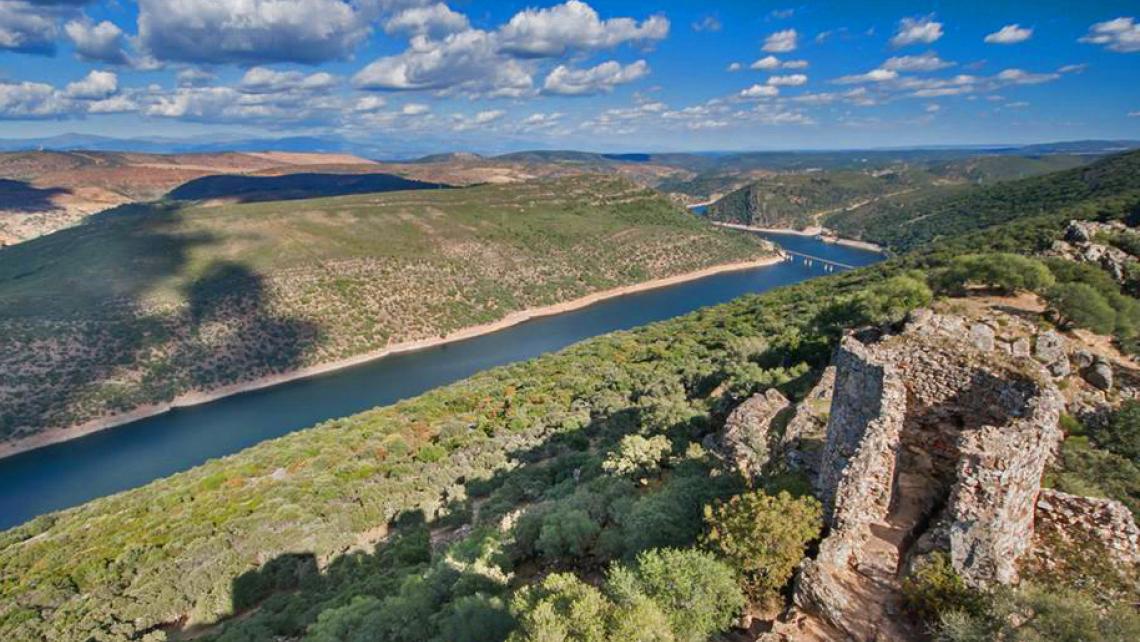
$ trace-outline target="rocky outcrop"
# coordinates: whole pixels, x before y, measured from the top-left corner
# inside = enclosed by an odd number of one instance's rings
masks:
[[[770,435],[773,422],[782,413],[791,408],[790,402],[777,389],[771,388],[762,393],[757,393],[739,405],[729,414],[724,427],[713,445],[716,450],[747,478],[752,478],[760,475],[764,466],[770,460]]]
[[[1056,241],[1046,254],[1065,258],[1069,260],[1094,264],[1104,269],[1119,283],[1124,283],[1127,279],[1129,271],[1137,259],[1121,249],[1097,242],[1102,236],[1130,232],[1130,228],[1119,222],[1102,223],[1091,221],[1082,221],[1074,220],[1069,223],[1063,240]]]
[[[1100,544],[1100,548],[1122,567],[1136,567],[1140,562],[1140,531],[1130,511],[1119,501],[1073,495],[1046,488],[1039,494],[1036,506],[1036,528],[1043,533],[1052,534],[1063,539],[1077,539],[1083,542],[1094,541]]]
[[[1027,552],[1042,471],[1062,437],[1057,425],[1064,402],[1057,388],[1034,361],[993,349],[993,335],[958,318],[920,311],[902,334],[868,342],[845,336],[835,356],[836,380],[818,479],[829,530],[815,559],[806,562],[796,583],[795,602],[799,610],[817,616],[852,639],[910,639],[914,634],[896,614],[901,610],[898,581],[910,557],[937,549],[947,552],[956,571],[973,587],[1017,580],[1017,560]],[[1051,337],[1040,343],[1038,352],[1055,363],[1065,351],[1053,351]]]
[[[824,371],[819,381],[813,388],[796,406],[794,414],[786,426],[780,445],[786,463],[790,469],[804,471],[813,479],[818,479],[819,460],[825,441],[835,379],[835,366],[829,366]]]

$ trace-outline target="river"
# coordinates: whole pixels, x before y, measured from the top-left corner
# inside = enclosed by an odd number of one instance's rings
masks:
[[[132,488],[331,418],[340,417],[416,395],[492,367],[541,355],[594,336],[670,318],[751,293],[761,292],[826,274],[818,262],[809,267],[800,259],[766,267],[721,274],[663,288],[606,300],[582,309],[530,321],[501,331],[425,350],[394,355],[338,371],[174,411],[0,460],[0,529],[11,527],[41,514]],[[879,254],[796,236],[764,235],[794,251],[861,267],[882,259]]]

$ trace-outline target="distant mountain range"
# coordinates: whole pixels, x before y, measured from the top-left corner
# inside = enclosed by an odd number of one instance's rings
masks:
[[[0,139],[0,151],[59,150],[120,151],[158,153],[199,153],[231,151],[267,151],[349,153],[378,160],[397,160],[418,159],[424,163],[461,155],[435,153],[431,151],[447,145],[444,141],[421,140],[411,143],[402,141],[368,142],[352,140],[337,136],[297,136],[277,138],[242,138],[234,137],[198,138],[176,138],[156,137],[122,138],[71,133],[48,137],[13,139]],[[863,150],[823,150],[732,152],[655,153],[599,153],[568,150],[542,150],[540,143],[514,140],[509,147],[520,151],[486,150],[491,155],[499,153],[504,160],[558,162],[656,162],[666,164],[691,164],[695,157],[703,157],[715,164],[723,164],[724,157],[747,158],[765,156],[774,158],[787,154],[824,156],[836,154],[847,156],[862,152],[876,156],[931,151],[976,154],[980,152],[1020,154],[1102,154],[1140,148],[1139,140],[1084,140],[1025,145],[954,145],[887,148]],[[677,163],[684,156],[689,163]]]

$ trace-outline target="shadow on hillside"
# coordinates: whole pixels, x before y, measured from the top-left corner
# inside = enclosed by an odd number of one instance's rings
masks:
[[[193,201],[217,199],[247,202],[293,200],[322,197],[403,190],[438,189],[448,187],[441,184],[413,180],[390,174],[351,174],[298,173],[279,176],[213,175],[192,180],[176,188],[167,194],[167,199]]]
[[[312,552],[285,552],[232,580],[231,615],[216,622],[182,628],[174,624],[167,632],[186,638],[226,632],[225,640],[302,637],[313,623],[321,621],[327,630],[339,618],[338,636],[348,635],[347,626],[369,631],[380,640],[394,625],[415,632],[399,639],[426,639],[426,620],[436,612],[452,617],[462,604],[463,639],[497,642],[505,639],[513,621],[495,594],[498,586],[479,556],[486,550],[477,545],[451,546],[470,535],[478,543],[480,529],[496,530],[515,520],[521,507],[542,505],[552,494],[559,497],[599,477],[612,475],[601,470],[597,455],[613,450],[622,436],[635,433],[647,419],[645,408],[629,405],[596,417],[579,429],[563,432],[553,425],[530,437],[501,434],[491,439],[521,439],[506,455],[518,466],[498,469],[488,477],[468,478],[489,440],[463,448],[438,465],[455,466],[456,484],[419,500],[423,507],[403,511],[376,532],[383,534],[321,564]],[[505,552],[516,580],[572,568],[599,577],[609,564],[612,546],[600,538],[568,568],[563,561],[540,560],[510,549]],[[626,558],[647,547],[691,545],[699,533],[683,533],[684,542],[673,541],[683,529],[674,523],[635,534],[609,522],[631,539],[614,559]],[[695,417],[672,423],[666,432],[678,443],[698,442],[722,423]],[[723,494],[742,491],[744,482],[736,475],[703,476]],[[680,490],[668,510],[689,511],[699,527],[702,502],[680,509],[691,502],[691,490]],[[636,499],[646,487],[627,479],[629,496]],[[405,471],[394,479],[397,493],[402,478],[416,475],[414,467],[400,466]],[[644,539],[667,538],[663,543],[647,544]],[[660,484],[652,484],[653,493],[663,492]],[[673,512],[657,517],[668,522]],[[362,496],[357,501],[376,501]]]
[[[70,190],[63,188],[37,188],[24,181],[5,179],[0,179],[0,211],[28,213],[55,210],[57,207],[53,200],[55,196],[70,194]]]
[[[182,210],[171,203],[121,206],[92,217],[87,223],[5,249],[0,255],[0,323],[9,332],[10,348],[0,351],[0,371],[10,373],[16,387],[36,392],[12,398],[0,411],[0,437],[20,428],[68,425],[95,417],[125,412],[145,404],[166,401],[192,390],[204,390],[299,367],[317,329],[308,321],[287,317],[274,308],[265,277],[238,263],[220,260],[198,269],[197,279],[188,277],[193,256],[224,240],[213,234],[185,230]],[[45,349],[43,340],[51,340],[51,349]]]

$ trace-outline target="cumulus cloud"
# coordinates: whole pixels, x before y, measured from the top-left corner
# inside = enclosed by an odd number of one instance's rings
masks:
[[[990,44],[1004,44],[1002,45],[1014,44],[1026,41],[1033,35],[1033,28],[1024,28],[1017,24],[1011,24],[1002,27],[1000,30],[989,34],[984,38],[984,42]]]
[[[523,119],[519,124],[520,128],[524,130],[536,130],[545,129],[556,126],[560,123],[564,115],[559,112],[543,113],[545,112],[535,112]]]
[[[442,40],[432,40],[424,36],[414,36],[407,50],[401,54],[381,58],[366,66],[354,76],[353,81],[357,88],[392,91],[429,89],[434,90],[457,89],[494,95],[519,96],[531,90],[533,82],[532,72],[527,64],[500,54],[497,41],[493,34],[480,30],[473,29],[449,35]]]
[[[737,62],[731,62],[725,69],[730,72],[734,72],[741,71],[742,67],[741,63]]]
[[[176,82],[179,87],[193,87],[206,85],[216,81],[216,75],[210,72],[194,68],[186,68],[178,72],[176,76]]]
[[[794,51],[797,46],[798,32],[794,29],[787,29],[770,34],[766,39],[762,48],[765,52],[780,53],[784,53]]]
[[[80,58],[87,61],[95,61],[120,65],[128,63],[128,58],[124,48],[125,37],[123,32],[116,24],[105,20],[96,24],[87,17],[69,21],[64,28],[67,35],[74,45],[76,54]]]
[[[835,79],[833,82],[837,84],[848,84],[875,83],[889,81],[898,78],[898,72],[891,69],[877,68],[862,74],[847,75]]]
[[[940,70],[952,66],[956,63],[941,59],[935,52],[928,52],[923,54],[912,56],[908,55],[888,58],[881,66],[882,69],[904,72],[927,72]]]
[[[79,81],[68,83],[65,94],[70,98],[85,100],[98,100],[106,98],[118,92],[118,76],[112,72],[93,70],[85,77]]]
[[[770,85],[753,84],[752,86],[740,91],[739,96],[746,99],[773,97],[779,94],[778,86]]]
[[[890,41],[891,45],[897,48],[919,43],[933,43],[943,36],[943,23],[934,21],[932,16],[925,17],[907,17],[900,20],[897,31]]]
[[[0,0],[0,49],[28,53],[50,54],[54,52],[58,20],[66,13],[74,13],[74,8],[67,2],[33,2],[22,0]]]
[[[159,60],[217,63],[251,63],[284,62],[316,63],[347,57],[369,33],[371,21],[376,17],[371,3],[355,3],[342,0],[244,0],[240,2],[220,2],[216,0],[139,0],[138,30],[141,47]]]
[[[0,81],[0,119],[32,119],[53,118],[68,112],[69,106],[66,99],[52,86],[44,83],[22,82],[14,83]]]
[[[1087,34],[1079,39],[1080,42],[1101,45],[1112,51],[1123,53],[1128,53],[1140,51],[1140,23],[1136,23],[1135,17],[1119,17],[1112,20],[1093,24],[1089,29]]]
[[[773,86],[801,86],[807,83],[808,77],[803,74],[792,74],[788,75],[778,75],[772,76],[767,79],[767,84]]]
[[[464,15],[454,11],[445,4],[437,3],[426,6],[410,7],[396,14],[386,22],[384,28],[387,33],[404,32],[414,34],[427,34],[435,36],[440,36],[469,29],[470,25],[468,18]]]
[[[528,9],[514,15],[509,22],[500,28],[498,34],[500,46],[503,51],[521,56],[544,57],[556,57],[575,50],[599,50],[627,43],[652,43],[664,39],[668,34],[670,23],[664,16],[652,16],[641,22],[625,17],[602,20],[591,6],[578,0],[568,0],[566,3],[545,9]]]
[[[1070,64],[1062,66],[1056,70],[1061,74],[1073,73],[1081,73],[1085,71],[1088,67],[1088,65],[1084,63],[1079,64]]]
[[[1013,68],[1001,71],[996,77],[998,80],[1014,84],[1038,84],[1052,81],[1060,77],[1058,73],[1031,73],[1021,69]]]
[[[754,61],[750,66],[751,69],[756,70],[767,70],[778,69],[781,64],[780,60],[775,56],[769,55]]]
[[[333,75],[325,72],[306,74],[296,71],[279,71],[264,67],[252,67],[244,74],[238,86],[239,90],[245,93],[276,93],[288,91],[302,91],[307,92],[327,90],[335,86],[338,81]]]
[[[782,68],[789,69],[804,69],[810,66],[807,60],[798,59],[796,60],[787,60],[782,63]]]
[[[544,82],[543,89],[544,93],[572,96],[592,95],[612,91],[615,86],[636,81],[649,73],[649,67],[645,60],[640,60],[624,66],[615,61],[607,61],[589,69],[575,70],[561,64],[549,73]]]
[[[475,113],[472,117],[460,114],[453,115],[452,120],[453,121],[452,128],[455,131],[465,131],[488,125],[503,118],[507,113],[503,110],[486,110]]]

